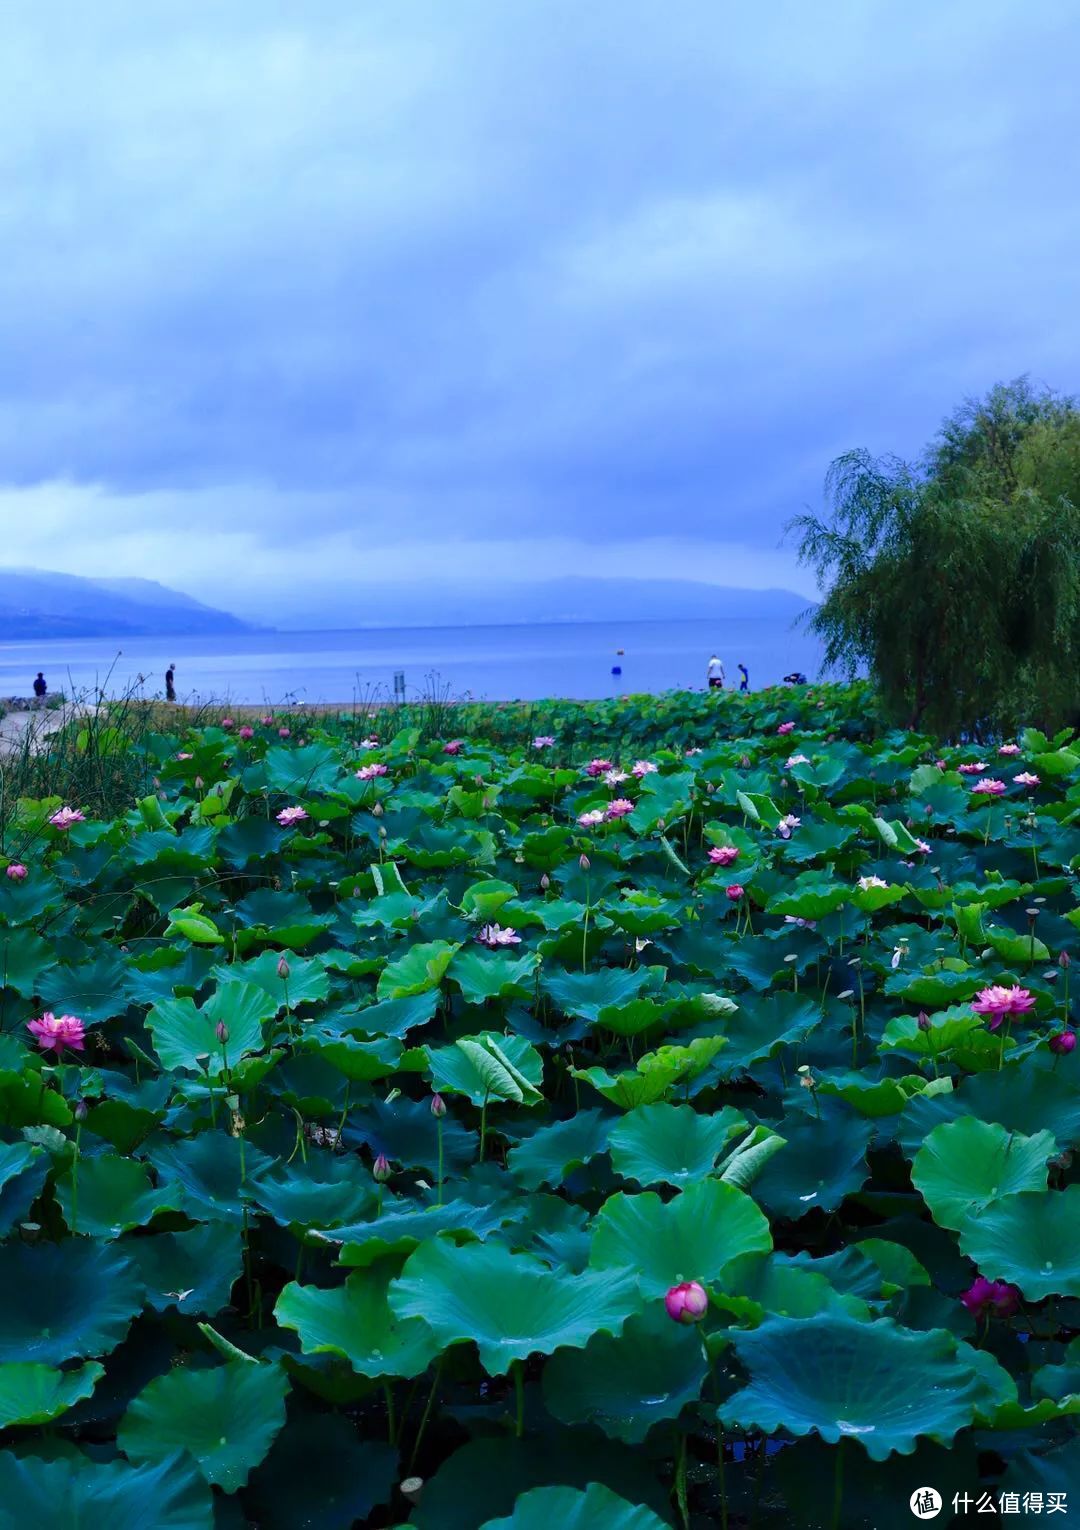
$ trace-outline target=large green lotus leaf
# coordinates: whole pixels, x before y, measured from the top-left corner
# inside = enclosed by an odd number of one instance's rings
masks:
[[[643,779],[637,804],[628,820],[637,834],[651,833],[661,820],[670,825],[684,813],[693,799],[695,779],[691,771],[683,771],[668,775],[650,774]]]
[[[746,1116],[729,1106],[711,1115],[705,1115],[686,1105],[657,1103],[640,1107],[626,1114],[610,1132],[608,1142],[613,1167],[618,1174],[646,1186],[664,1182],[682,1188],[689,1182],[711,1174],[725,1146],[733,1135],[747,1128]]]
[[[214,1530],[214,1514],[210,1488],[193,1467],[177,1458],[154,1464],[133,1467],[122,1461],[100,1464],[77,1453],[50,1461],[0,1451],[0,1530],[86,1530],[107,1525],[109,1530]]]
[[[661,1002],[645,996],[622,1005],[606,1007],[600,1010],[597,1025],[601,1029],[622,1037],[635,1037],[651,1030],[656,1030],[663,1026],[675,1007],[673,1002]]]
[[[538,1086],[543,1082],[543,1060],[540,1053],[522,1036],[485,1032],[475,1036],[461,1038],[451,1046],[432,1050],[429,1054],[432,1079],[437,1090],[466,1095],[474,1105],[481,1106],[489,1099],[532,1105],[543,1101]]]
[[[182,1138],[151,1149],[149,1156],[164,1184],[180,1184],[183,1190],[185,1212],[193,1221],[241,1221],[254,1196],[254,1181],[269,1170],[274,1160],[249,1143],[242,1145],[239,1140],[221,1131],[205,1131],[192,1138]]]
[[[666,1489],[658,1480],[651,1462],[642,1459],[642,1451],[605,1438],[595,1431],[551,1427],[540,1437],[519,1440],[503,1435],[474,1438],[454,1452],[425,1484],[423,1495],[410,1520],[421,1530],[469,1530],[498,1515],[512,1513],[518,1497],[533,1487],[553,1485],[583,1488],[599,1482],[630,1502],[651,1508],[665,1524],[670,1524],[670,1507]]]
[[[665,1063],[658,1062],[653,1054],[640,1060],[636,1068],[612,1072],[600,1066],[571,1069],[572,1076],[588,1083],[607,1100],[626,1111],[661,1100],[668,1094],[681,1077],[681,1069],[675,1062]]]
[[[350,1146],[368,1146],[374,1159],[381,1151],[392,1162],[407,1168],[427,1169],[429,1179],[437,1173],[439,1160],[439,1123],[430,1111],[430,1100],[411,1100],[401,1094],[386,1100],[374,1100],[362,1110],[350,1112],[342,1138]],[[450,1176],[468,1167],[476,1158],[478,1134],[465,1128],[447,1109],[448,1113],[441,1120],[442,1151],[444,1175]]]
[[[554,1525],[560,1530],[664,1530],[664,1521],[647,1508],[629,1503],[598,1483],[591,1483],[583,1490],[566,1487],[542,1487],[533,1489],[520,1496],[511,1515],[486,1521],[480,1530],[550,1530]]]
[[[825,1311],[844,1311],[856,1317],[869,1317],[869,1309],[861,1299],[838,1292],[822,1273],[781,1262],[776,1255],[755,1253],[744,1255],[728,1264],[711,1294],[714,1306],[730,1313],[742,1324],[756,1326],[771,1315],[798,1318],[810,1317]]]
[[[815,871],[801,874],[787,884],[784,892],[768,900],[767,911],[772,916],[788,916],[818,921],[842,906],[851,896],[851,888]]]
[[[656,1421],[676,1419],[684,1406],[698,1398],[708,1370],[699,1332],[695,1328],[673,1324],[659,1299],[642,1313],[630,1316],[618,1338],[597,1333],[582,1350],[558,1350],[547,1363],[543,1376],[544,1399],[549,1411],[566,1424],[594,1423],[611,1437],[634,1443],[642,1442]]]
[[[620,1269],[638,1274],[644,1294],[658,1297],[676,1283],[692,1280],[711,1282],[732,1259],[750,1252],[771,1250],[772,1242],[768,1221],[751,1197],[732,1185],[716,1180],[703,1180],[666,1202],[653,1192],[634,1195],[618,1193],[607,1200],[597,1216],[590,1262],[595,1269]]]
[[[527,1254],[515,1254],[494,1243],[457,1245],[437,1238],[420,1246],[409,1258],[398,1280],[390,1288],[390,1306],[401,1318],[421,1317],[435,1332],[442,1345],[475,1341],[484,1367],[492,1375],[506,1374],[513,1362],[538,1352],[548,1354],[561,1347],[583,1347],[597,1331],[618,1332],[631,1312],[641,1305],[637,1284],[630,1273],[585,1272],[569,1279]]]
[[[838,1096],[862,1117],[873,1120],[896,1115],[903,1109],[911,1095],[921,1090],[927,1082],[923,1078],[913,1075],[904,1078],[886,1077],[876,1079],[849,1070],[821,1078],[817,1086],[822,1094]]]
[[[837,1114],[799,1117],[789,1113],[782,1124],[786,1145],[770,1159],[754,1183],[755,1194],[774,1214],[795,1220],[814,1209],[834,1211],[846,1197],[860,1190],[868,1175],[866,1152],[874,1130],[869,1121]]]
[[[70,1359],[107,1355],[121,1342],[142,1302],[142,1287],[132,1264],[116,1250],[81,1239],[55,1244],[0,1244],[0,1289],[5,1293],[0,1309],[0,1362],[38,1362],[52,1366]]]
[[[886,994],[900,996],[910,1005],[930,1011],[944,1009],[970,999],[981,986],[985,986],[985,976],[975,967],[961,972],[944,969],[929,971],[898,971],[888,977],[884,986]]]
[[[51,1168],[51,1158],[42,1149],[27,1142],[0,1144],[0,1238],[6,1237],[17,1223],[28,1219],[34,1201],[41,1192]]]
[[[599,1109],[585,1109],[566,1120],[542,1127],[508,1153],[507,1164],[516,1181],[526,1189],[535,1191],[545,1184],[555,1188],[561,1185],[570,1173],[606,1150],[611,1122]]]
[[[512,996],[525,997],[533,990],[536,970],[540,959],[537,953],[529,952],[516,958],[471,949],[457,953],[448,971],[469,1003],[480,1003]]]
[[[212,1317],[228,1304],[233,1286],[242,1272],[242,1248],[239,1228],[223,1223],[204,1223],[187,1231],[162,1233],[127,1240],[123,1246],[134,1262],[146,1287],[146,1300],[157,1312],[173,1307],[183,1314]]]
[[[304,1353],[330,1353],[344,1356],[357,1373],[373,1378],[388,1376],[411,1378],[423,1373],[442,1348],[431,1328],[420,1318],[398,1318],[391,1312],[387,1299],[390,1270],[369,1268],[353,1272],[341,1287],[326,1289],[292,1283],[286,1285],[277,1302],[274,1314],[279,1325],[296,1330]]]
[[[200,1072],[204,1069],[218,1077],[227,1066],[234,1066],[245,1054],[261,1051],[264,1045],[263,1024],[276,1013],[275,1003],[259,985],[236,981],[220,985],[202,1009],[198,1009],[192,999],[186,997],[160,1000],[148,1013],[146,1022],[163,1068]],[[227,1028],[227,1040],[223,1043],[215,1032],[221,1023]]]
[[[354,1156],[336,1157],[326,1152],[309,1155],[308,1161],[277,1165],[273,1173],[260,1179],[253,1187],[254,1198],[282,1226],[327,1228],[357,1221],[373,1208],[375,1201],[374,1181]]]
[[[0,1364],[0,1429],[15,1425],[40,1425],[50,1421],[90,1395],[104,1373],[104,1367],[97,1362],[89,1362],[71,1370],[62,1371],[48,1365],[33,1363]]]
[[[960,1248],[988,1279],[1004,1280],[1017,1286],[1028,1301],[1039,1301],[1051,1296],[1080,1296],[1080,1185],[1071,1185],[1060,1191],[1026,1191],[1004,1196],[967,1220],[960,1231]]]
[[[981,1017],[973,1013],[969,1006],[954,1006],[929,1016],[929,1029],[922,1029],[917,1016],[909,1015],[893,1017],[885,1028],[878,1046],[881,1052],[899,1051],[923,1058],[946,1057],[956,1049],[969,1043],[973,1033],[986,1034]]]
[[[438,995],[434,990],[400,999],[385,1000],[358,1010],[352,1010],[320,1018],[320,1031],[329,1030],[335,1034],[346,1033],[362,1034],[370,1037],[391,1036],[401,1038],[411,1029],[425,1025],[433,1019],[438,1005]]]
[[[483,1239],[511,1215],[511,1206],[472,1205],[462,1199],[422,1209],[407,1201],[401,1203],[404,1209],[396,1210],[393,1203],[387,1203],[380,1215],[371,1221],[351,1224],[322,1231],[318,1234],[323,1240],[340,1244],[339,1263],[358,1268],[369,1266],[388,1254],[410,1252],[427,1239],[443,1233],[461,1241]]]
[[[352,1082],[366,1083],[391,1076],[397,1071],[402,1055],[402,1043],[394,1038],[384,1037],[368,1042],[361,1042],[347,1036],[329,1040],[308,1030],[303,1039],[303,1050],[313,1052],[322,1057],[337,1071]]]
[[[463,912],[470,916],[474,915],[483,921],[492,921],[504,904],[517,897],[517,887],[512,883],[495,879],[490,879],[472,884],[462,895],[460,906]]]
[[[1047,1190],[1048,1160],[1057,1150],[1051,1133],[1043,1131],[1030,1138],[1006,1131],[1002,1126],[967,1116],[936,1126],[926,1138],[912,1165],[912,1179],[939,1226],[959,1231],[969,1215],[1013,1192]]]
[[[403,956],[387,965],[378,980],[377,991],[379,1001],[405,998],[437,989],[461,944],[443,940],[413,945]]]
[[[1024,1059],[1023,1065],[1013,1065],[967,1078],[951,1093],[914,1097],[905,1108],[898,1136],[910,1156],[932,1128],[942,1121],[968,1115],[999,1124],[1007,1130],[1030,1137],[1045,1129],[1052,1134],[1060,1150],[1080,1145],[1080,1093],[1067,1073],[1053,1070],[1055,1058],[1036,1053]]]
[[[273,746],[268,749],[262,759],[247,767],[243,774],[243,785],[248,792],[256,792],[263,788],[292,797],[328,793],[338,785],[342,774],[342,766],[336,750],[325,742],[291,747]]]
[[[781,1429],[798,1437],[814,1431],[832,1445],[849,1436],[857,1440],[873,1460],[882,1461],[895,1452],[909,1454],[922,1435],[944,1444],[973,1422],[982,1384],[973,1368],[959,1356],[955,1339],[942,1329],[912,1332],[885,1318],[869,1323],[830,1312],[804,1319],[770,1318],[757,1329],[733,1331],[731,1336],[738,1358],[750,1375],[749,1384],[729,1398],[719,1410],[723,1426],[773,1433]]]
[[[124,1013],[133,992],[131,976],[122,959],[112,949],[106,949],[88,963],[75,967],[53,964],[37,983],[37,992],[44,1005],[56,1012],[76,1014],[87,1024],[100,1023]]]
[[[397,1450],[382,1441],[359,1441],[354,1421],[339,1415],[320,1413],[292,1417],[277,1437],[265,1461],[253,1472],[244,1496],[254,1522],[263,1530],[350,1530],[356,1522],[366,1522],[375,1505],[386,1501],[400,1475]]]
[[[285,1421],[285,1398],[289,1388],[288,1378],[277,1365],[232,1361],[203,1371],[177,1367],[150,1383],[133,1401],[118,1426],[117,1444],[132,1461],[163,1461],[182,1451],[193,1457],[206,1481],[230,1494],[244,1485],[252,1469],[262,1461]]]
[[[598,1022],[601,1010],[622,1005],[639,998],[645,993],[656,993],[666,977],[666,969],[662,967],[642,967],[634,970],[623,968],[601,968],[591,971],[575,972],[555,971],[545,972],[542,981],[542,989],[567,1016]]]
[[[747,1068],[772,1056],[785,1045],[798,1045],[823,1021],[820,1005],[812,999],[787,991],[766,995],[741,994],[738,1012],[725,1020],[724,1027],[729,1043],[721,1063],[725,1073]]]
[[[50,944],[35,933],[23,930],[13,931],[0,931],[0,986],[11,989],[26,999],[32,997],[37,990],[39,983],[55,962],[55,952]]]
[[[307,958],[290,953],[288,960],[289,974],[286,981],[277,973],[281,954],[269,948],[253,959],[233,964],[221,964],[213,968],[211,976],[218,984],[240,981],[260,987],[272,1002],[275,1014],[287,1006],[291,1009],[326,1000],[329,993],[329,979],[324,962],[318,956]]]
[[[180,1209],[183,1197],[179,1185],[153,1188],[145,1166],[137,1160],[110,1155],[102,1155],[96,1158],[81,1157],[76,1174],[71,1166],[56,1180],[56,1193],[65,1222],[72,1232],[106,1240],[118,1238],[125,1231],[148,1224],[158,1213]]]
[[[986,928],[986,940],[989,945],[1004,962],[1011,965],[1035,962],[1046,963],[1050,958],[1050,951],[1041,939],[1025,934],[1018,934],[1002,926],[991,925]]]

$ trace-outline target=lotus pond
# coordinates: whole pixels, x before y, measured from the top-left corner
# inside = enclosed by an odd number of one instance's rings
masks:
[[[277,717],[143,738],[147,795],[107,822],[57,799],[22,801],[6,820],[0,887],[0,1527],[419,1527],[435,1530],[911,1524],[910,1494],[928,1483],[952,1506],[953,1494],[1063,1505],[1080,1489],[1080,1174],[1080,1058],[1074,1050],[1070,963],[1080,952],[1080,750],[1039,733],[959,748],[880,728],[865,690],[824,689],[456,713],[457,738],[385,714],[292,727]]]

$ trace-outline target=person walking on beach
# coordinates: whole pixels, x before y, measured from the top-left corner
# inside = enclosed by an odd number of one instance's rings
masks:
[[[714,654],[708,661],[707,670],[707,685],[709,689],[724,689],[725,673],[724,666],[720,658]]]
[[[44,702],[47,694],[47,683],[42,672],[39,671],[33,683],[33,689],[37,706],[41,706]]]
[[[167,701],[175,703],[176,699],[175,682],[175,664],[171,663],[167,670],[165,675],[166,695]]]
[[[745,664],[741,662],[736,666],[741,676],[739,687],[739,692],[748,692],[749,688],[749,679],[748,670]]]

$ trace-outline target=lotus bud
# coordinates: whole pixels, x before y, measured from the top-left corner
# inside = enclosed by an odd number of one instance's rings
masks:
[[[664,1299],[667,1315],[680,1324],[691,1325],[701,1321],[708,1309],[708,1294],[699,1282],[683,1282],[672,1287],[667,1292]]]
[[[203,777],[197,775],[194,780],[195,789],[202,790],[204,785]]]
[[[380,1153],[375,1160],[372,1171],[375,1182],[381,1184],[389,1180],[392,1172],[389,1161],[384,1153]]]
[[[382,804],[377,801],[372,808],[373,816],[379,817],[383,816],[384,810]]]
[[[283,953],[277,963],[277,976],[284,981],[288,979],[290,975],[290,968],[287,959]]]
[[[378,833],[378,836],[381,841],[384,841],[389,837],[385,826],[380,826]]]
[[[922,1032],[929,1032],[931,1029],[931,1023],[929,1015],[926,1011],[920,1011],[918,1016],[917,1023],[918,1029]]]
[[[1076,1043],[1076,1033],[1069,1028],[1050,1037],[1049,1042],[1049,1047],[1052,1052],[1058,1055],[1067,1055],[1075,1049]]]
[[[551,887],[550,878],[547,873],[541,875],[540,886],[541,890],[546,892]]]
[[[433,1117],[439,1119],[445,1116],[447,1112],[447,1107],[442,1095],[436,1092],[432,1096],[430,1104],[430,1110]]]
[[[1067,952],[1063,951],[1059,954],[1058,961],[1058,966],[1063,970],[1067,971],[1071,964],[1071,960]]]
[[[583,852],[579,858],[579,867],[582,871],[586,872],[590,869],[591,863],[588,857]]]
[[[81,1099],[76,1102],[73,1111],[73,1115],[76,1122],[80,1124],[86,1120],[88,1113],[88,1108],[85,1100]]]
[[[229,1031],[224,1021],[219,1019],[215,1027],[215,1034],[220,1044],[223,1046],[229,1041]]]

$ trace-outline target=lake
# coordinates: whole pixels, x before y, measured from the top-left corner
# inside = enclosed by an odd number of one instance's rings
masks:
[[[707,660],[714,651],[724,660],[729,685],[738,679],[735,666],[740,660],[748,666],[752,689],[775,683],[795,668],[814,678],[820,665],[821,644],[785,620],[732,618],[715,620],[245,633],[176,638],[132,637],[0,643],[0,695],[29,695],[35,672],[43,669],[51,690],[74,695],[103,688],[110,697],[136,687],[148,695],[164,694],[164,670],[175,661],[179,700],[274,704],[358,701],[392,692],[395,671],[403,672],[410,700],[432,687],[474,699],[535,699],[552,696],[588,699],[628,693],[703,687]]]

